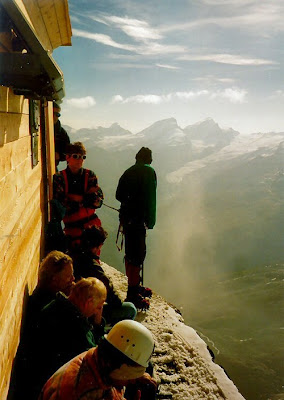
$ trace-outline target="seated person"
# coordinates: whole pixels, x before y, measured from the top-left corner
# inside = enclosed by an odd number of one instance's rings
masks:
[[[54,250],[47,255],[40,264],[38,275],[38,283],[28,301],[27,316],[28,319],[33,318],[40,313],[41,309],[55,298],[57,292],[61,291],[68,296],[74,283],[73,264],[72,258],[66,254],[56,250]]]
[[[122,302],[114,289],[112,284],[109,279],[105,274],[101,264],[99,254],[100,256],[101,249],[107,236],[107,232],[101,227],[93,226],[85,229],[82,235],[80,248],[75,252],[72,255],[74,263],[74,271],[76,279],[79,278],[93,276],[103,281],[107,289],[107,294],[106,305],[104,306],[103,315],[106,321],[106,323],[112,326],[117,322],[124,319],[135,319],[137,312],[136,308],[132,302]]]
[[[52,301],[56,297],[56,293],[60,291],[68,295],[74,283],[73,266],[73,262],[71,257],[59,251],[52,251],[43,259],[39,267],[38,278],[38,283],[32,294],[28,299],[27,306],[23,318],[23,323],[20,342],[15,360],[10,383],[9,398],[18,399],[22,399],[22,393],[29,389],[24,387],[28,385],[27,372],[29,368],[29,356],[30,350],[34,345],[35,332],[37,328],[38,320],[42,308]]]
[[[57,370],[51,378],[46,383],[42,389],[38,400],[68,400],[91,399],[102,400],[106,399],[111,400],[124,400],[124,386],[131,382],[135,381],[140,384],[133,400],[143,398],[149,400],[155,399],[156,387],[156,382],[145,371],[154,348],[154,340],[152,335],[148,329],[138,322],[129,320],[125,320],[116,324],[108,334],[99,344],[96,348],[93,348],[77,356]],[[143,389],[147,390],[147,394],[143,396]]]
[[[98,339],[104,334],[104,330],[101,326],[103,305],[106,299],[106,289],[104,285],[100,280],[91,277],[86,279],[82,279],[75,284],[68,297],[60,292],[56,294],[56,299],[43,308],[40,315],[36,335],[33,346],[30,350],[29,358],[30,374],[33,380],[30,384],[32,390],[29,394],[29,399],[37,398],[40,389],[46,380],[62,365],[78,354],[89,349],[97,344]],[[90,322],[91,317],[94,324],[94,327]]]

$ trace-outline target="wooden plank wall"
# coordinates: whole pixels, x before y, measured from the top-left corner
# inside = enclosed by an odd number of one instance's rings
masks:
[[[42,239],[42,171],[40,141],[39,142],[39,164],[32,169],[31,154],[31,137],[29,131],[29,101],[21,96],[14,95],[11,89],[0,86],[0,399],[6,399],[12,364],[18,345],[23,307],[26,297],[33,289],[37,281],[37,273],[40,257],[40,246]]]

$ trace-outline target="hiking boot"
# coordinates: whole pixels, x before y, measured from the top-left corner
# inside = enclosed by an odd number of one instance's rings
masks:
[[[138,311],[147,311],[149,309],[150,305],[150,301],[148,299],[144,298],[140,295],[138,295],[138,296],[134,301],[133,303]]]
[[[142,296],[143,295],[139,294],[139,287],[137,286],[133,286],[135,287],[128,287],[127,297],[126,297],[125,301],[127,301],[132,302],[135,306],[137,310],[142,310],[140,311],[148,310],[150,306],[150,301]]]
[[[150,288],[142,286],[139,286],[139,290],[138,291],[141,296],[145,298],[151,298],[152,296],[152,290]]]

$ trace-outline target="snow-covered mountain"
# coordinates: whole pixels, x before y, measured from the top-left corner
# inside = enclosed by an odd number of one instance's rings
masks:
[[[113,196],[115,185],[120,173],[134,162],[135,153],[143,146],[151,148],[153,152],[153,165],[156,169],[159,177],[159,189],[164,200],[169,195],[181,189],[183,184],[187,186],[186,181],[197,174],[202,183],[214,175],[223,174],[228,170],[240,168],[240,173],[242,177],[246,172],[241,170],[248,164],[252,167],[254,159],[258,158],[273,157],[274,153],[277,160],[275,164],[276,168],[275,173],[281,173],[281,162],[277,155],[281,150],[284,140],[284,133],[256,133],[249,135],[242,135],[232,129],[222,129],[216,122],[209,118],[199,123],[181,128],[173,117],[156,122],[147,128],[136,134],[124,129],[115,123],[108,128],[99,127],[92,129],[83,128],[74,132],[69,129],[71,141],[80,140],[85,143],[88,150],[88,156],[86,165],[98,171],[99,176],[105,178],[106,184]],[[114,168],[105,168],[106,165]]]
[[[154,163],[165,172],[169,173],[168,178],[169,182],[181,182],[184,176],[200,168],[223,161],[234,160],[245,155],[255,157],[256,155],[265,157],[275,150],[280,143],[284,141],[284,133],[256,133],[249,135],[241,135],[233,129],[222,129],[215,121],[210,118],[198,123],[181,128],[173,117],[165,120],[158,121],[138,133],[134,134],[115,123],[108,128],[100,127],[91,129],[85,128],[75,131],[69,127],[65,127],[69,133],[72,141],[79,140],[85,143],[89,151],[93,148],[104,150],[111,153],[118,151],[124,157],[122,153],[132,151],[134,155],[141,146],[151,147],[153,153]]]
[[[155,147],[154,148],[158,145],[163,146],[167,145],[168,146],[175,146],[187,144],[189,142],[186,134],[183,129],[178,126],[177,122],[174,118],[171,118],[156,122],[149,127],[141,131],[140,134],[143,138],[143,140],[149,140],[149,148],[151,145]]]
[[[211,118],[207,118],[206,120],[200,122],[193,125],[190,125],[184,128],[184,132],[189,136],[190,140],[194,140],[201,141],[209,145],[213,145],[224,146],[230,143],[232,139],[236,137],[240,133],[230,128],[225,130],[220,128],[218,124]]]

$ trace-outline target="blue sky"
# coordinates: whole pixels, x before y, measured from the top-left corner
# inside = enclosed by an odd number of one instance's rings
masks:
[[[284,87],[283,80],[284,42],[284,2],[279,0],[98,0],[69,0],[69,4],[73,35],[71,47],[60,47],[52,54],[64,73],[66,96],[63,101],[61,122],[74,128],[104,126],[117,122],[124,128],[137,132],[162,119],[174,117],[182,128],[210,117],[223,127],[231,127],[243,133],[284,130]]]

